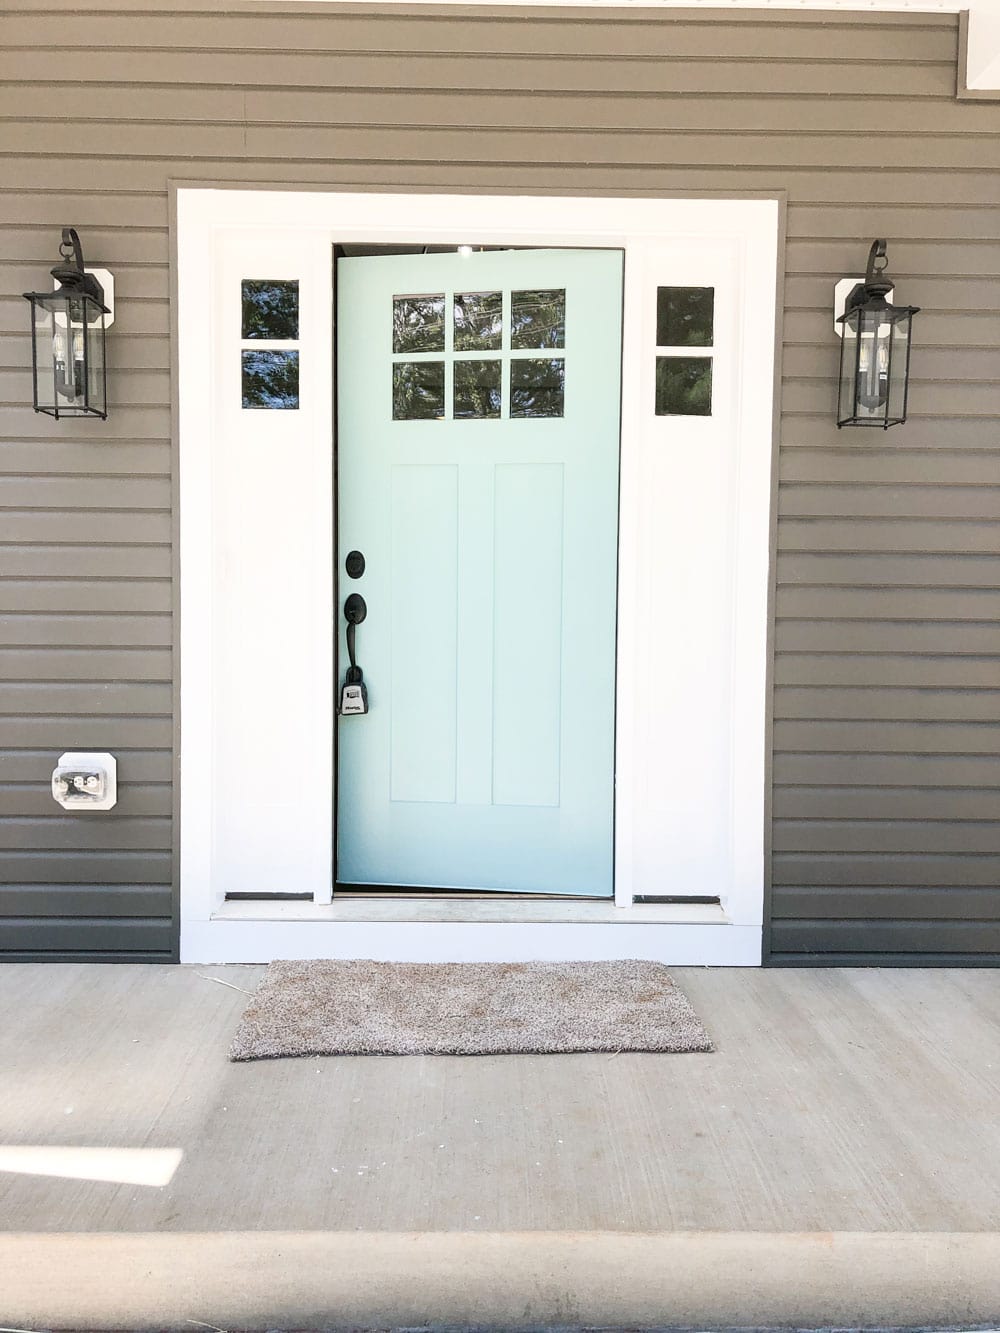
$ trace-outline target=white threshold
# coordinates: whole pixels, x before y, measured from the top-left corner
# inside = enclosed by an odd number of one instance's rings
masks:
[[[720,905],[697,903],[638,904],[625,908],[617,907],[611,899],[586,901],[571,899],[564,901],[502,898],[491,900],[409,898],[403,897],[342,898],[326,904],[289,900],[235,900],[225,902],[213,915],[212,920],[342,922],[396,922],[501,923],[524,924],[540,923],[623,924],[727,924],[727,918]]]
[[[181,961],[196,963],[263,962],[300,958],[362,958],[416,962],[605,960],[639,958],[680,966],[760,966],[762,926],[737,924],[716,904],[639,904],[623,909],[610,902],[448,901],[403,899],[344,899],[328,904],[282,901],[232,901],[224,904],[207,920],[181,920]]]

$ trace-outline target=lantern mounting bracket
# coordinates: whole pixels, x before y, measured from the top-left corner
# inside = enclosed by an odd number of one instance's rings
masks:
[[[93,271],[85,271],[82,246],[75,228],[64,226],[59,248],[61,260],[49,271],[63,289],[90,296],[104,308],[104,313],[110,313],[105,305],[103,286]]]
[[[885,239],[876,239],[871,244],[865,278],[861,280],[850,278],[842,279],[835,284],[834,297],[834,330],[840,338],[844,337],[844,328],[841,318],[846,312],[873,298],[889,299],[894,291],[894,284],[883,275],[887,267],[887,243]]]
[[[865,278],[863,282],[858,282],[847,296],[845,303],[845,311],[862,305],[871,300],[885,300],[894,289],[894,285],[887,279],[882,276],[887,268],[887,242],[883,239],[876,239],[871,245]]]

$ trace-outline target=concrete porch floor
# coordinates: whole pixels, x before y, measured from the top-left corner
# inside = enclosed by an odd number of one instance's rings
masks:
[[[1000,976],[990,970],[673,970],[717,1043],[716,1055],[602,1055],[300,1059],[229,1065],[226,1048],[246,1001],[264,968],[9,964],[0,970],[0,1152],[13,1145],[182,1150],[169,1185],[138,1185],[0,1171],[0,1325],[21,1328],[192,1328],[198,1319],[226,1329],[398,1325],[914,1325],[990,1323],[1000,1316]]]

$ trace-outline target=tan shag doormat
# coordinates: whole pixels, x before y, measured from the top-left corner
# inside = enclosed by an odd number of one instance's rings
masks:
[[[325,1054],[474,1054],[644,1051],[649,1052],[711,1052],[714,1047],[683,992],[674,984],[665,965],[644,961],[426,964],[318,960],[272,962],[245,1012],[229,1053],[232,1061]]]

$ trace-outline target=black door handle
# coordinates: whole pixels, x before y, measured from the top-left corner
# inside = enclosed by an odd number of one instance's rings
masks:
[[[356,627],[365,620],[367,613],[367,606],[362,594],[352,593],[346,600],[344,606],[344,614],[347,621],[346,638],[350,665],[346,677],[347,684],[360,684],[363,678],[363,674],[356,662]]]
[[[364,598],[359,594],[353,593],[344,602],[344,614],[347,621],[346,639],[350,665],[345,676],[345,681],[341,691],[340,715],[348,715],[368,712],[367,689],[364,683],[362,669],[358,666],[356,656],[356,627],[367,617],[367,608]]]

